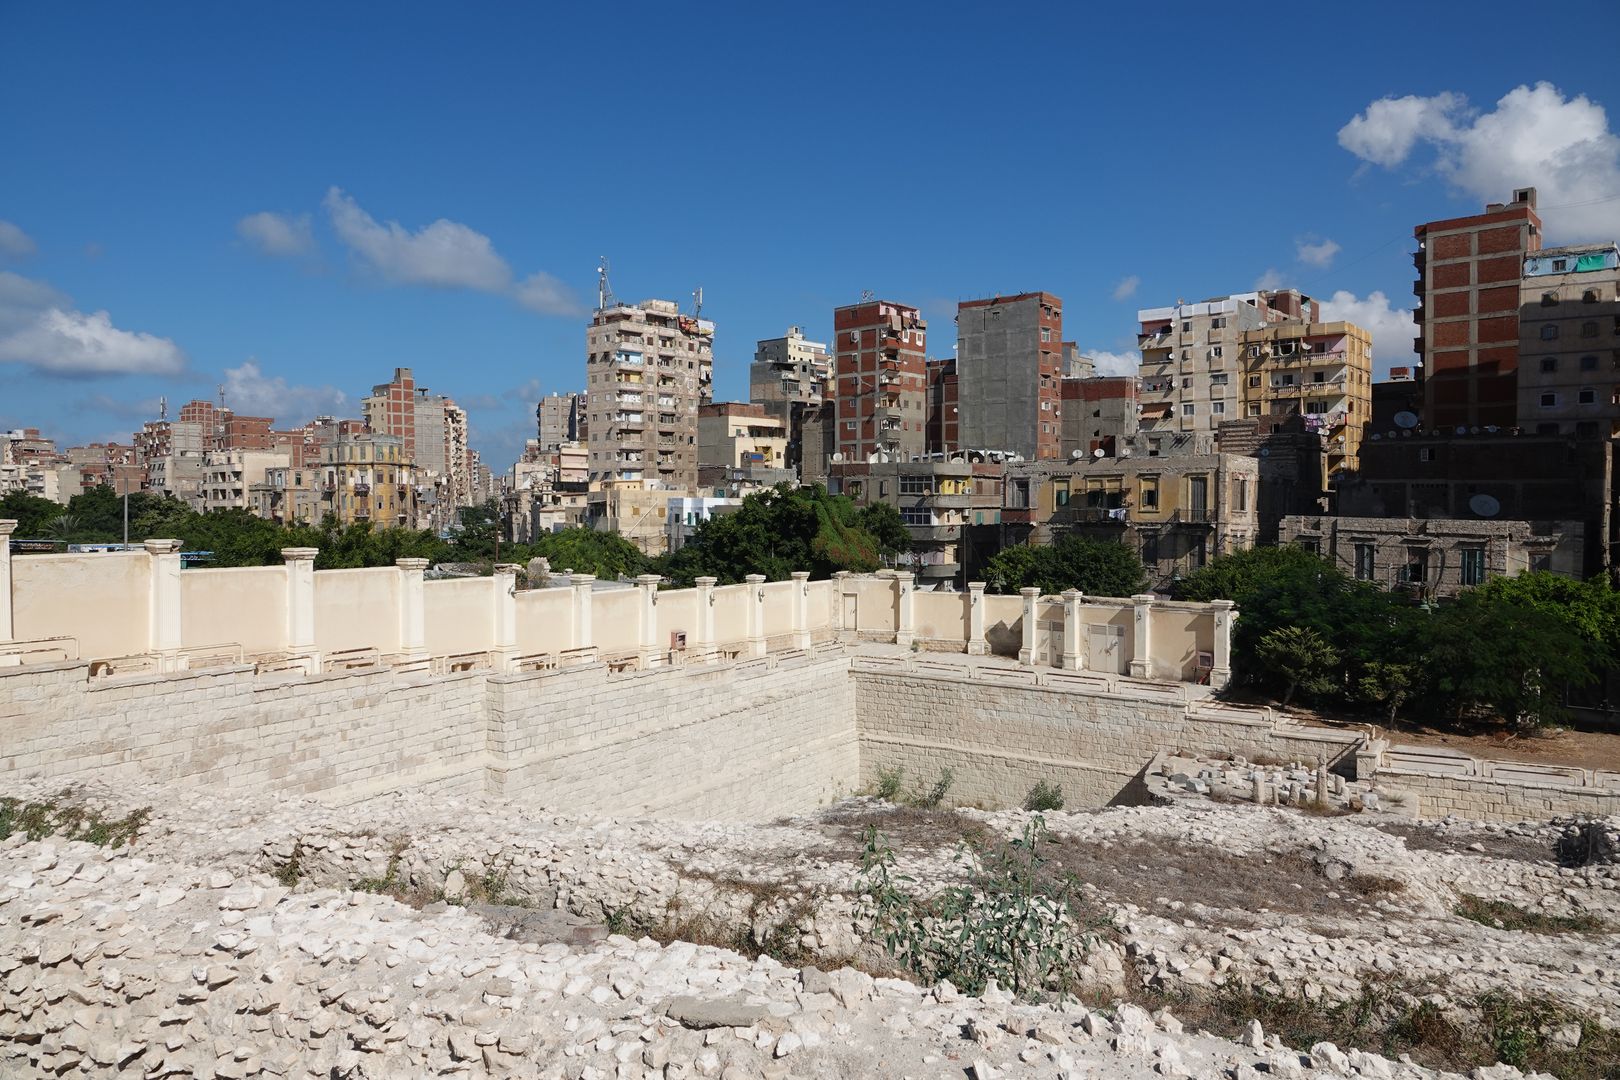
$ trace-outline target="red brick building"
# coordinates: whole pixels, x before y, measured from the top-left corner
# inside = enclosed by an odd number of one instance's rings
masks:
[[[837,308],[834,313],[834,390],[837,415],[837,449],[845,461],[862,461],[878,451],[904,459],[925,453],[927,416],[926,323],[916,308],[894,302],[873,300]]]
[[[1423,359],[1425,427],[1433,428],[1490,425],[1508,427],[1517,423],[1520,281],[1525,254],[1541,249],[1542,239],[1534,187],[1515,191],[1512,203],[1488,205],[1483,214],[1426,223],[1414,228],[1419,250],[1413,255],[1418,277],[1413,289],[1420,302],[1414,314],[1419,334],[1413,345]]]
[[[373,432],[400,437],[403,441],[404,461],[414,463],[416,459],[416,386],[411,368],[396,368],[391,382],[374,386],[372,394],[362,400],[362,410],[368,428]]]
[[[927,359],[926,366],[928,384],[926,450],[930,454],[954,452],[960,448],[960,435],[958,381],[955,358]]]

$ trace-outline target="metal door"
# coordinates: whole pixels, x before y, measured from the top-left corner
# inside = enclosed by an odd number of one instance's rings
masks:
[[[1091,624],[1087,629],[1087,665],[1089,670],[1104,673],[1125,674],[1128,670],[1124,637],[1125,628],[1120,626]]]

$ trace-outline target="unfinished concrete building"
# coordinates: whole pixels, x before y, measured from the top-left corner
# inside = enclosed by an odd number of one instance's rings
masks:
[[[803,429],[807,415],[813,413],[827,398],[832,365],[825,344],[807,340],[800,327],[793,326],[784,337],[758,341],[753,362],[750,367],[750,401],[764,407],[769,415],[781,421],[788,438],[787,466],[799,469],[803,458]]]
[[[594,482],[628,481],[671,491],[688,491],[697,485],[697,408],[712,398],[714,323],[682,314],[674,301],[648,300],[639,305],[612,302],[596,311],[587,332],[587,410],[590,479]]]
[[[962,446],[970,448],[1012,451],[1028,460],[1053,460],[1061,457],[1060,382],[1063,375],[1062,301],[1051,293],[1033,292],[960,302],[958,306],[957,323],[958,342],[957,371]]]
[[[1611,242],[1543,249],[1525,257],[1520,290],[1518,396],[1518,426],[1542,434],[1574,434],[1585,438],[1613,437],[1620,421],[1620,247]]]
[[[1111,457],[1117,454],[1119,446],[1138,432],[1140,425],[1140,382],[1137,376],[1116,376],[1063,378],[1060,384],[1061,410],[1061,460],[1071,460],[1077,457]]]

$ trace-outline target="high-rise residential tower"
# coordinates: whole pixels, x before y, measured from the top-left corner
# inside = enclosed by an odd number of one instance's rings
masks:
[[[926,324],[917,308],[888,301],[871,300],[834,309],[834,350],[837,435],[836,450],[847,461],[864,460],[875,452],[905,459],[925,453],[927,413]]]
[[[697,484],[697,415],[699,406],[712,400],[714,323],[682,314],[674,301],[648,300],[636,306],[610,301],[595,312],[587,332],[587,408],[589,465],[591,481],[633,481],[674,490],[692,490]]]
[[[959,302],[957,320],[957,388],[960,412],[960,442],[965,448],[1012,451],[1030,460],[1058,458],[1061,450],[1061,380],[1063,372],[1062,301],[1045,291]]]
[[[759,340],[750,372],[750,402],[764,406],[768,415],[783,422],[788,438],[787,468],[800,468],[803,454],[803,430],[806,417],[815,414],[827,396],[831,365],[826,344],[807,340],[799,327],[793,326],[785,337]]]

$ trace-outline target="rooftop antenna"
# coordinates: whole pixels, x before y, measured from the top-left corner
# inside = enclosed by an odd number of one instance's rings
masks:
[[[164,422],[167,418],[167,401],[166,394],[160,397],[159,407],[160,415],[159,420]]]
[[[863,303],[873,301],[875,296],[871,289],[863,289],[861,295],[861,302]]]
[[[701,284],[693,291],[694,305],[694,310],[693,315],[694,319],[700,316],[703,304],[703,290]]]
[[[222,411],[226,406],[225,395],[225,384],[219,384],[217,388],[219,401],[219,406]]]
[[[614,299],[611,289],[608,276],[610,265],[607,256],[602,256],[599,261],[598,273],[599,277],[598,288],[599,301],[598,306],[599,310],[605,310]]]

